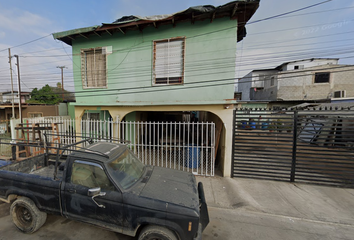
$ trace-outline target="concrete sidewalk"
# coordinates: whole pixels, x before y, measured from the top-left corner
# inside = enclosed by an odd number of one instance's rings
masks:
[[[290,218],[338,224],[350,225],[354,226],[354,189],[348,189],[304,184],[262,180],[258,180],[242,178],[225,178],[216,176],[214,177],[197,177],[197,181],[203,182],[206,197],[208,206],[213,207],[248,211]]]

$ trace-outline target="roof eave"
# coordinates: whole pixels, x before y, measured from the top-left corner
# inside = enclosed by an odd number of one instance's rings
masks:
[[[253,15],[259,7],[259,0],[237,0],[215,8],[209,11],[203,12],[195,10],[195,6],[184,11],[169,15],[161,19],[144,19],[127,21],[116,23],[103,24],[99,26],[75,29],[67,31],[52,34],[55,39],[62,41],[69,45],[72,45],[72,41],[79,37],[83,37],[87,38],[94,35],[100,35],[107,33],[111,35],[115,32],[119,32],[123,34],[127,31],[136,30],[142,31],[144,28],[152,26],[156,28],[162,25],[167,25],[171,24],[175,27],[177,23],[186,22],[191,22],[192,24],[196,21],[208,20],[209,19],[211,23],[217,18],[230,17],[230,20],[238,20],[237,39],[238,42],[242,40],[246,35],[246,30],[245,26],[247,22]]]

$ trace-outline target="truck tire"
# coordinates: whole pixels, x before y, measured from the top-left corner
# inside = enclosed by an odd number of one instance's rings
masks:
[[[158,226],[146,226],[142,231],[139,236],[139,239],[137,240],[178,240],[176,234],[172,231],[166,228]]]
[[[47,217],[46,213],[40,211],[36,206],[33,201],[28,198],[24,197],[19,198],[13,202],[10,208],[10,213],[12,217],[14,223],[17,228],[21,231],[25,233],[32,233],[38,230],[45,222]]]

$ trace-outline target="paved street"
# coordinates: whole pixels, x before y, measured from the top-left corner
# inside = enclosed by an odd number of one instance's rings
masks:
[[[281,182],[263,181],[248,179],[236,179],[216,177],[212,178],[197,177],[198,181],[203,181],[209,208],[211,222],[203,234],[203,240],[226,239],[245,239],[282,240],[317,239],[326,240],[343,239],[353,239],[354,233],[354,189],[345,189],[299,184],[293,184]],[[8,215],[8,205],[0,204],[0,240],[14,239],[29,240],[39,239],[64,240],[110,239],[115,240],[132,240],[132,238],[98,228],[90,225],[69,220],[59,216],[49,216],[44,226],[37,232],[31,235],[24,235],[16,229]]]

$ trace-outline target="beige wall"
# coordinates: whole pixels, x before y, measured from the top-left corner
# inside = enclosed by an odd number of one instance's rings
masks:
[[[99,110],[108,110],[113,118],[119,117],[119,119],[123,119],[125,115],[131,112],[139,111],[143,112],[156,111],[202,111],[210,112],[214,114],[219,117],[223,124],[221,137],[219,145],[221,155],[220,162],[222,170],[223,176],[227,177],[231,176],[232,151],[232,147],[233,131],[232,132],[233,124],[233,106],[229,104],[227,110],[225,107],[226,105],[183,105],[179,106],[152,106],[130,107],[112,107],[106,106],[99,107]],[[75,119],[77,120],[81,119],[83,114],[85,110],[98,110],[97,107],[79,106],[75,106]],[[80,129],[80,121],[76,121],[76,129]]]
[[[31,113],[41,113],[43,117],[46,116],[58,116],[59,114],[57,105],[29,105],[25,107],[24,107],[22,111],[22,117],[25,118],[29,118]]]

